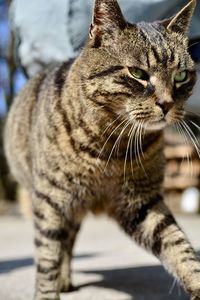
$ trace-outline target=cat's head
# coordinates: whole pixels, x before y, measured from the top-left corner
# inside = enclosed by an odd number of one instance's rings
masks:
[[[116,0],[95,0],[93,23],[90,29],[90,37],[82,56],[84,60],[81,70],[83,81],[83,92],[91,103],[94,103],[90,105],[100,106],[110,114],[117,115],[121,115],[133,123],[138,121],[143,123],[147,129],[160,129],[183,118],[184,112],[184,104],[191,94],[196,79],[195,66],[188,51],[188,34],[191,18],[196,4],[195,0],[190,1],[179,13],[170,19],[151,23],[142,22],[137,24],[130,24],[124,18]]]

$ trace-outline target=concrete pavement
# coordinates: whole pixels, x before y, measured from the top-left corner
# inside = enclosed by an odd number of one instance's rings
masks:
[[[104,217],[94,218],[90,216],[85,221],[75,247],[75,256],[73,260],[73,281],[79,290],[69,294],[62,294],[61,299],[64,300],[189,300],[189,298],[167,273],[159,263],[152,255],[148,254],[134,243],[120,230],[116,224]],[[34,284],[33,245],[33,232],[31,222],[15,217],[0,217],[0,300],[32,300]],[[189,237],[196,249],[200,251],[200,217],[188,216],[178,218],[181,225]]]

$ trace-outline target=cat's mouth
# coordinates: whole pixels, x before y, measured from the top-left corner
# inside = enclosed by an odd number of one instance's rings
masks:
[[[167,122],[165,118],[163,117],[162,119],[155,121],[148,122],[147,126],[146,127],[147,130],[160,130],[164,129],[167,125]]]

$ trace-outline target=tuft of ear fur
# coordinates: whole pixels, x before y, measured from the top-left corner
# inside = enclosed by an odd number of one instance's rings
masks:
[[[90,37],[92,38],[94,37],[99,39],[105,32],[110,33],[114,30],[119,30],[119,29],[123,30],[126,26],[126,22],[124,18],[118,3],[116,0],[96,0],[95,3],[94,8],[93,21],[90,28]]]
[[[187,36],[189,31],[189,28],[194,10],[196,5],[196,0],[191,0],[185,7],[172,18],[167,20],[162,21],[161,24],[165,26],[167,29],[167,30],[179,33]]]

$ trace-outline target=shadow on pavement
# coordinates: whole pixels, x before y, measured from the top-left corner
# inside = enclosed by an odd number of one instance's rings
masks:
[[[97,270],[86,270],[77,271],[86,274],[91,274],[100,275],[100,280],[77,286],[78,289],[91,286],[105,288],[122,292],[127,294],[128,298],[126,299],[143,300],[189,300],[189,297],[174,279],[166,272],[162,266],[145,266],[141,267],[136,267],[115,269]],[[34,262],[31,257],[27,257],[27,258],[10,260],[4,261],[0,261],[0,274],[7,273],[20,268],[32,266]],[[85,254],[75,256],[75,259],[83,259],[93,257],[99,254]],[[197,251],[198,255],[200,254],[200,251]]]
[[[0,274],[3,273],[7,273],[13,271],[13,270],[25,267],[29,267],[29,266],[33,265],[34,262],[33,259],[28,257],[29,258],[17,259],[10,260],[4,261],[0,261]]]
[[[0,274],[5,273],[11,272],[11,271],[22,268],[32,266],[34,263],[34,259],[30,257],[26,257],[28,258],[14,259],[10,260],[0,261]],[[82,255],[75,255],[74,259],[81,259],[93,257],[97,255],[98,254],[84,254]]]
[[[106,288],[120,291],[125,293],[130,297],[126,299],[143,300],[189,300],[188,296],[175,280],[168,274],[162,266],[148,266],[146,267],[127,268],[119,269],[105,270],[101,270],[83,271],[83,273],[88,274],[96,274],[102,276],[102,280],[101,278],[100,281],[78,286],[78,289],[88,286],[92,286]]]

